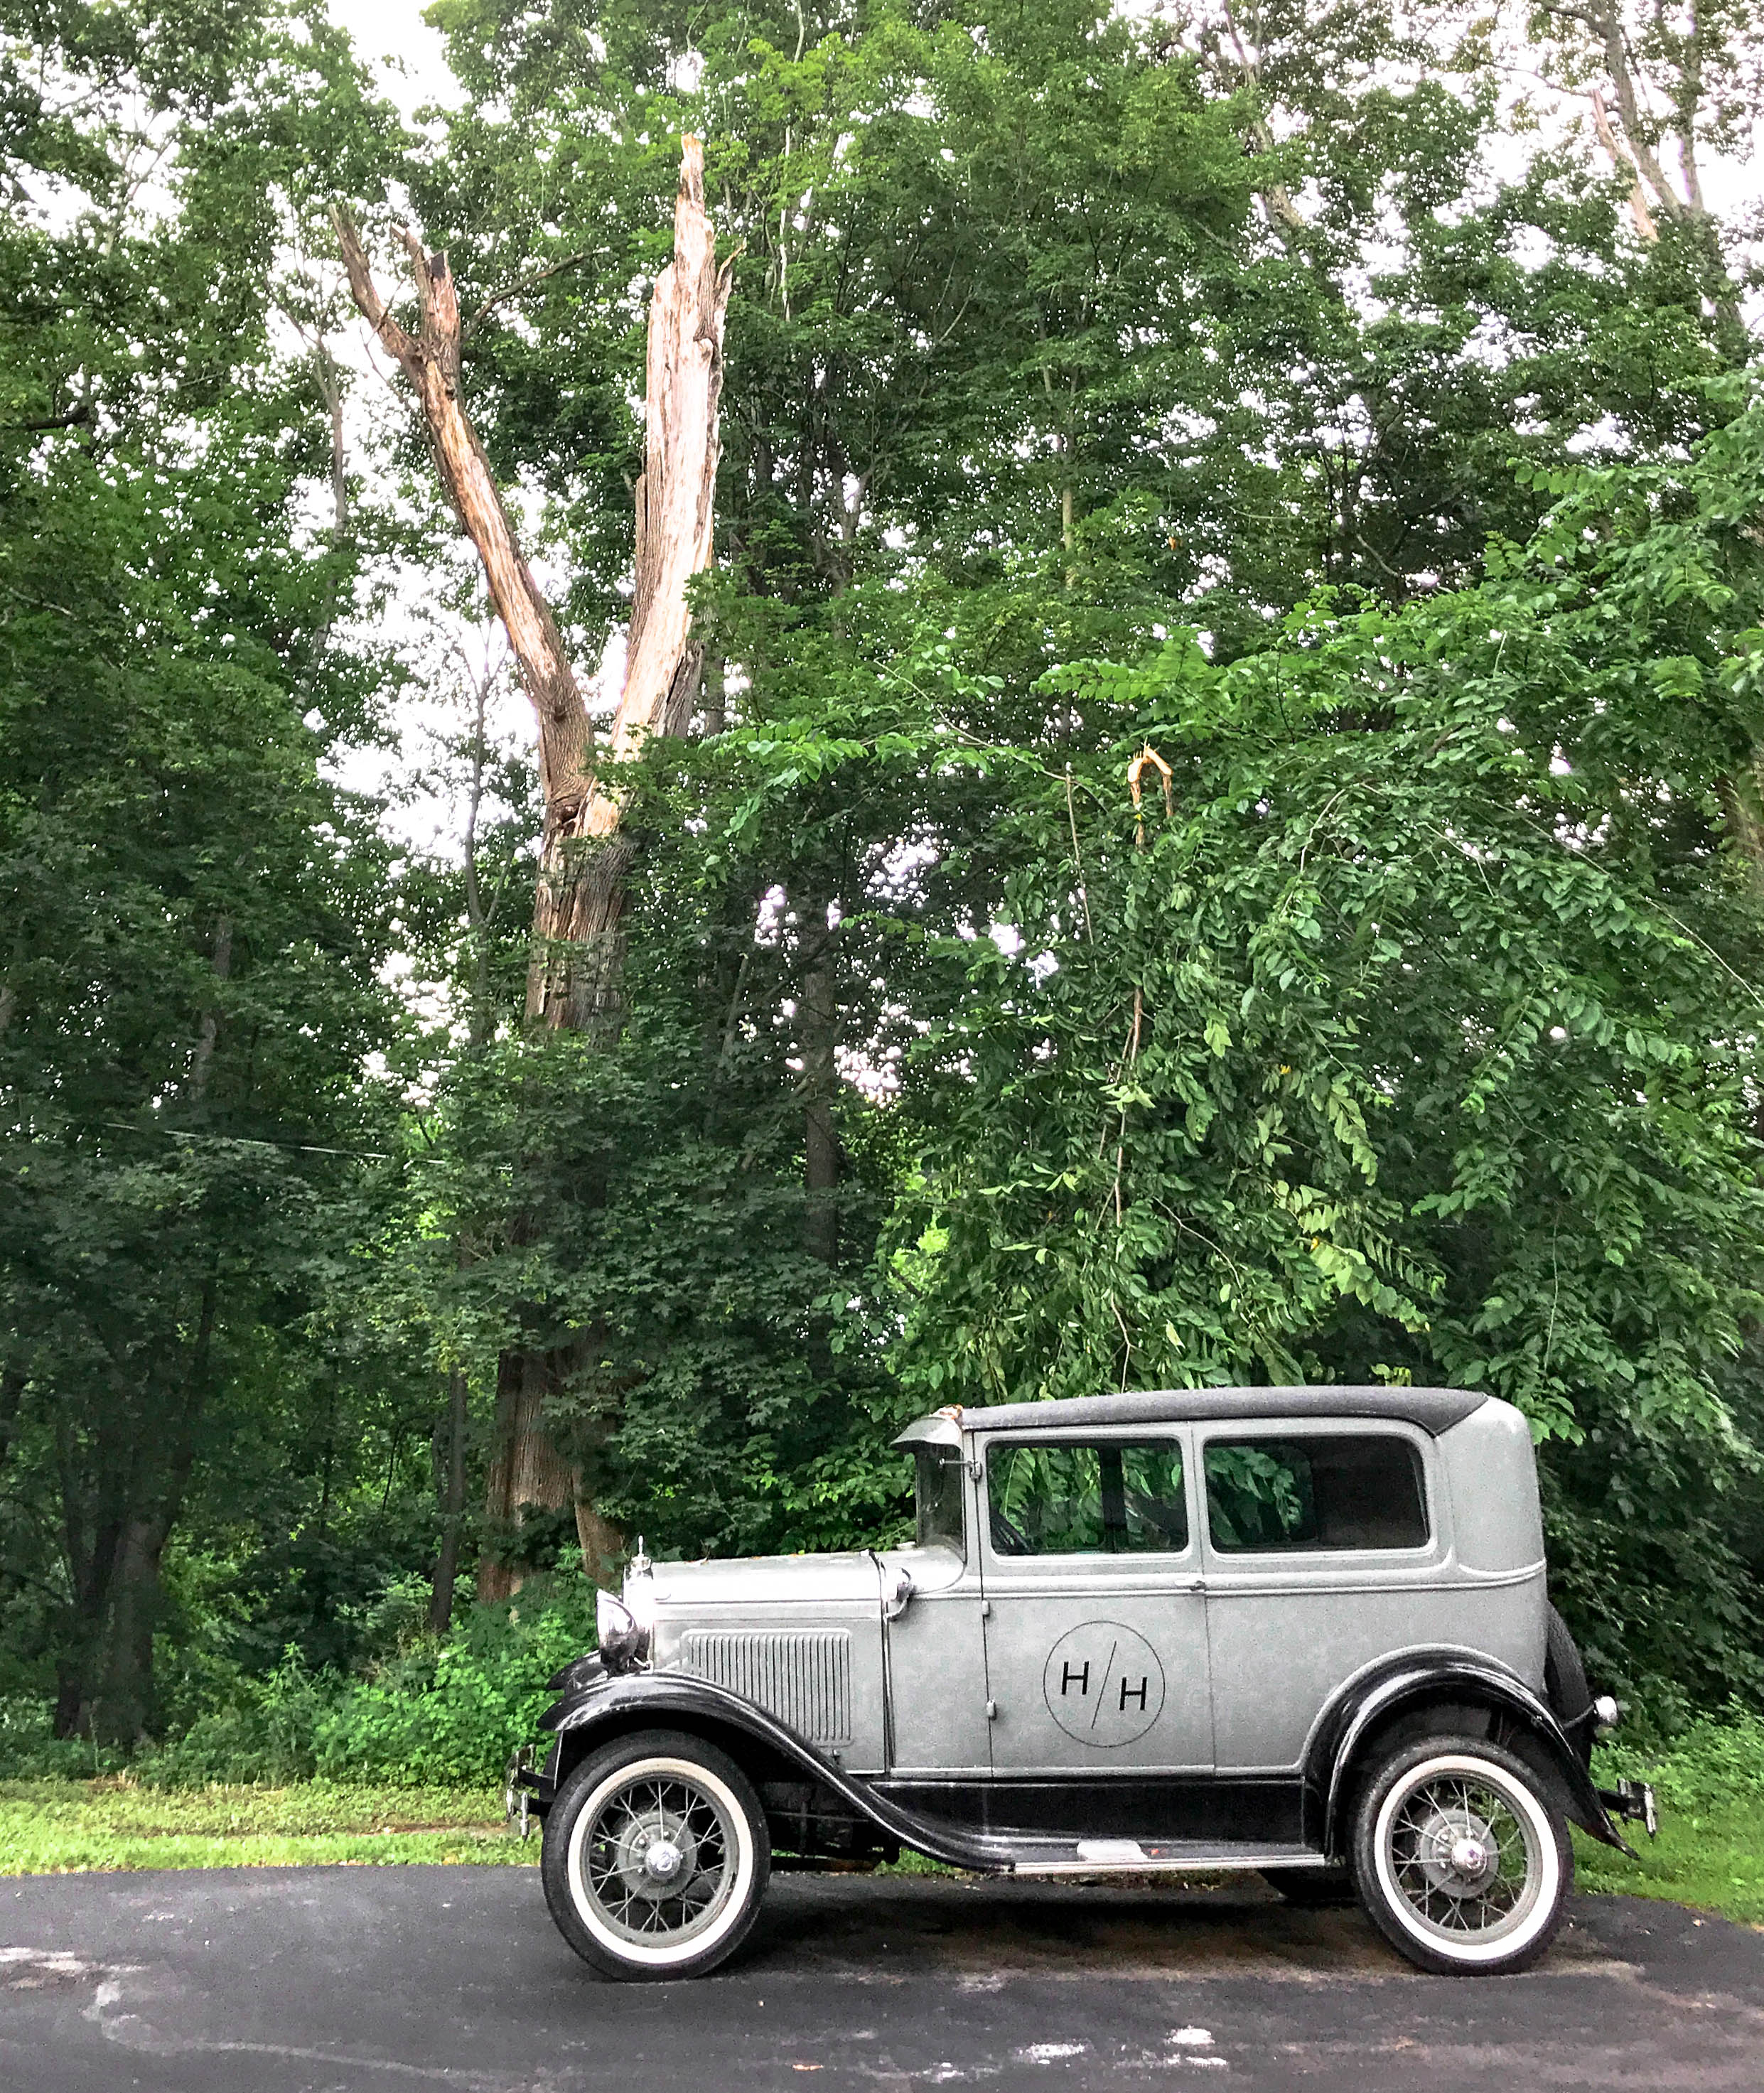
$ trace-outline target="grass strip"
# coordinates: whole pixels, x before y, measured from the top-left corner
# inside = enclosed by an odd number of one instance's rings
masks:
[[[223,1785],[169,1792],[110,1779],[0,1780],[0,1875],[152,1868],[358,1864],[535,1865],[537,1836],[525,1844],[503,1823],[499,1790],[349,1786],[315,1782],[279,1788]],[[1697,1789],[1682,1779],[1681,1765],[1658,1767],[1664,1775],[1661,1831],[1655,1843],[1630,1826],[1636,1861],[1575,1834],[1577,1883],[1583,1890],[1668,1899],[1755,1926],[1764,1926],[1764,1814],[1754,1794]],[[902,1857],[904,1871],[936,1870],[914,1854]]]
[[[1576,1885],[1584,1891],[1640,1896],[1671,1900],[1757,1927],[1764,1927],[1764,1832],[1755,1805],[1715,1803],[1695,1812],[1662,1811],[1658,1838],[1651,1843],[1639,1826],[1623,1827],[1639,1857],[1635,1861],[1575,1832]]]
[[[313,1783],[277,1788],[220,1785],[184,1791],[154,1791],[120,1779],[0,1781],[0,1874],[128,1869],[332,1864],[411,1864],[532,1865],[537,1861],[537,1839],[524,1844],[503,1824],[500,1791],[430,1788],[401,1790]]]

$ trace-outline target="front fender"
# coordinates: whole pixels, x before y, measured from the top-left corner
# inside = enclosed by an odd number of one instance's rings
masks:
[[[1468,1702],[1518,1722],[1562,1783],[1570,1819],[1598,1840],[1629,1854],[1632,1850],[1614,1828],[1584,1762],[1546,1703],[1518,1676],[1492,1663],[1451,1651],[1413,1653],[1350,1684],[1331,1706],[1315,1731],[1305,1764],[1307,1799],[1320,1814],[1325,1850],[1336,1854],[1344,1850],[1347,1802],[1354,1776],[1372,1733],[1388,1719],[1433,1701]]]
[[[739,1761],[756,1745],[832,1792],[890,1837],[951,1866],[984,1873],[1008,1872],[1016,1855],[1011,1844],[1001,1839],[925,1820],[873,1792],[866,1782],[846,1772],[789,1725],[726,1688],[682,1674],[639,1672],[602,1678],[561,1698],[540,1721],[558,1738],[544,1774],[534,1780],[542,1814],[555,1795],[564,1763],[624,1731],[671,1721],[723,1744]]]

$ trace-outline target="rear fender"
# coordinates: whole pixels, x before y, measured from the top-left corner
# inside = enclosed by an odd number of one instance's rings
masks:
[[[952,1866],[982,1872],[1008,1872],[1015,1850],[1003,1840],[925,1820],[873,1792],[866,1782],[846,1772],[809,1741],[768,1712],[722,1686],[678,1674],[635,1673],[604,1678],[566,1696],[542,1718],[540,1727],[553,1731],[557,1740],[543,1773],[532,1777],[536,1806],[542,1815],[576,1763],[613,1738],[633,1731],[664,1726],[684,1729],[716,1743],[748,1768],[810,1779],[832,1792],[856,1814],[875,1825],[887,1837]]]
[[[1558,1783],[1566,1815],[1591,1836],[1627,1853],[1632,1850],[1614,1828],[1584,1762],[1546,1703],[1515,1673],[1456,1652],[1414,1652],[1350,1684],[1324,1713],[1308,1746],[1305,1769],[1307,1812],[1327,1852],[1344,1853],[1349,1833],[1347,1818],[1353,1788],[1378,1734],[1395,1719],[1419,1712],[1430,1702],[1476,1706],[1504,1718],[1519,1731],[1535,1757]]]

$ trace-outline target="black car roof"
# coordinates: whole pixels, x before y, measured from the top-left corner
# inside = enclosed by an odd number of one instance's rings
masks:
[[[1376,1419],[1405,1422],[1437,1436],[1475,1412],[1490,1398],[1482,1391],[1381,1385],[1220,1388],[1137,1392],[963,1409],[959,1420],[964,1429],[982,1432],[1187,1421],[1231,1421],[1272,1419]]]

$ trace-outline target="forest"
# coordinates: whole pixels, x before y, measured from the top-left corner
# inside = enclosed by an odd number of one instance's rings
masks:
[[[795,1552],[894,1537],[911,1514],[894,1428],[935,1405],[1218,1383],[1406,1380],[1487,1389],[1522,1407],[1541,1446],[1554,1592],[1598,1675],[1663,1732],[1764,1694],[1764,218],[1747,154],[1764,99],[1764,14],[1755,1],[1385,0],[434,0],[453,91],[410,110],[318,0],[0,0],[0,1762],[156,1764],[184,1777],[487,1778],[625,1556]],[[664,270],[713,371],[698,492],[658,479],[651,306]],[[698,552],[658,584],[669,514],[692,496]],[[640,733],[623,725],[666,641]]]

